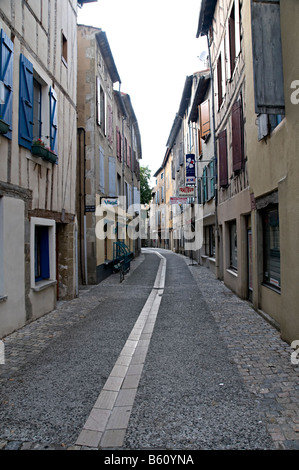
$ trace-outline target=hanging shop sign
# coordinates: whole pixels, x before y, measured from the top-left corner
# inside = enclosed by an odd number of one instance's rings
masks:
[[[170,203],[173,204],[187,204],[188,198],[186,197],[170,197]]]
[[[186,184],[195,184],[195,155],[193,154],[186,154]]]
[[[194,197],[194,187],[192,186],[188,186],[184,187],[180,187],[179,190],[179,196],[183,196]]]

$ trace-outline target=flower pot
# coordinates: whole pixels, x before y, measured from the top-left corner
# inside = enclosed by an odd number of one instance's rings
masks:
[[[48,152],[46,148],[40,145],[37,145],[33,144],[32,147],[32,151],[31,149],[32,155],[42,157],[42,158],[46,157]]]
[[[9,124],[4,121],[0,119],[0,134],[6,134],[9,130]]]
[[[44,158],[44,160],[48,161],[52,163],[56,163],[57,159],[57,155],[53,152],[51,150],[47,150],[47,154]]]

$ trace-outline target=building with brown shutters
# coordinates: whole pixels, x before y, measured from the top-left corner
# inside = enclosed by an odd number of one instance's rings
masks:
[[[297,22],[299,15],[299,4],[294,0],[288,2],[257,0],[202,0],[200,11],[197,35],[206,35],[210,52],[215,90],[215,134],[217,141],[218,179],[218,204],[217,208],[219,237],[219,277],[241,297],[250,299],[255,309],[279,330],[283,339],[290,342],[299,338],[299,298],[298,293],[299,271],[299,252],[297,238],[299,227],[299,196],[297,178],[299,172],[298,151],[298,104],[299,72]]]
[[[200,225],[194,220],[195,224],[201,233],[197,233],[197,236],[202,237],[199,241],[200,248],[196,250],[194,257],[198,263],[209,268],[216,274],[216,261],[217,259],[216,246],[216,168],[215,147],[213,115],[212,83],[210,76],[210,70],[204,70],[194,75],[191,99],[188,114],[188,122],[194,134],[193,140],[194,144],[192,150],[195,154],[196,166],[196,176],[195,195],[194,202],[200,206],[198,211],[193,216],[202,219]]]
[[[215,128],[214,137],[217,143],[215,151],[217,158],[217,228],[216,239],[218,264],[217,275],[229,287],[242,298],[248,298],[249,292],[248,265],[247,236],[251,221],[251,206],[246,153],[246,144],[244,128],[245,89],[244,46],[241,32],[240,11],[240,0],[221,2],[207,0],[202,2],[199,19],[198,35],[207,35],[212,70],[211,70],[214,91],[213,95]]]

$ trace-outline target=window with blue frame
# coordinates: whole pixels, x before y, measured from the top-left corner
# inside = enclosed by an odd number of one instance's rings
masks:
[[[57,96],[55,91],[52,87],[48,87],[45,83],[38,79],[37,75],[34,70],[32,63],[22,54],[20,54],[19,113],[19,145],[31,150],[33,140],[39,138],[57,154],[57,133],[58,129],[57,118]]]
[[[34,246],[35,250],[35,283],[42,280],[46,280],[50,278],[50,272],[49,249],[49,230],[48,226],[43,226],[35,225],[35,242]]]
[[[14,54],[12,42],[1,28],[0,35],[0,81],[3,82],[4,93],[4,97],[3,103],[0,104],[0,119],[9,126],[7,132],[3,134],[7,138],[11,139],[12,125],[12,117],[13,95],[13,54]]]

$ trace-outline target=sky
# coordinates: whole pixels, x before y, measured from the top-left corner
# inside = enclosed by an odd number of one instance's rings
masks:
[[[149,166],[152,176],[159,168],[165,155],[167,142],[175,116],[178,111],[186,77],[204,68],[204,64],[199,59],[200,53],[207,49],[204,38],[196,38],[199,12],[200,0],[98,0],[97,2],[83,5],[78,11],[78,23],[101,28],[106,34],[110,47],[121,81],[121,91],[130,95],[131,100],[138,123],[141,137],[142,155],[141,166]],[[154,184],[153,177],[150,183]]]

